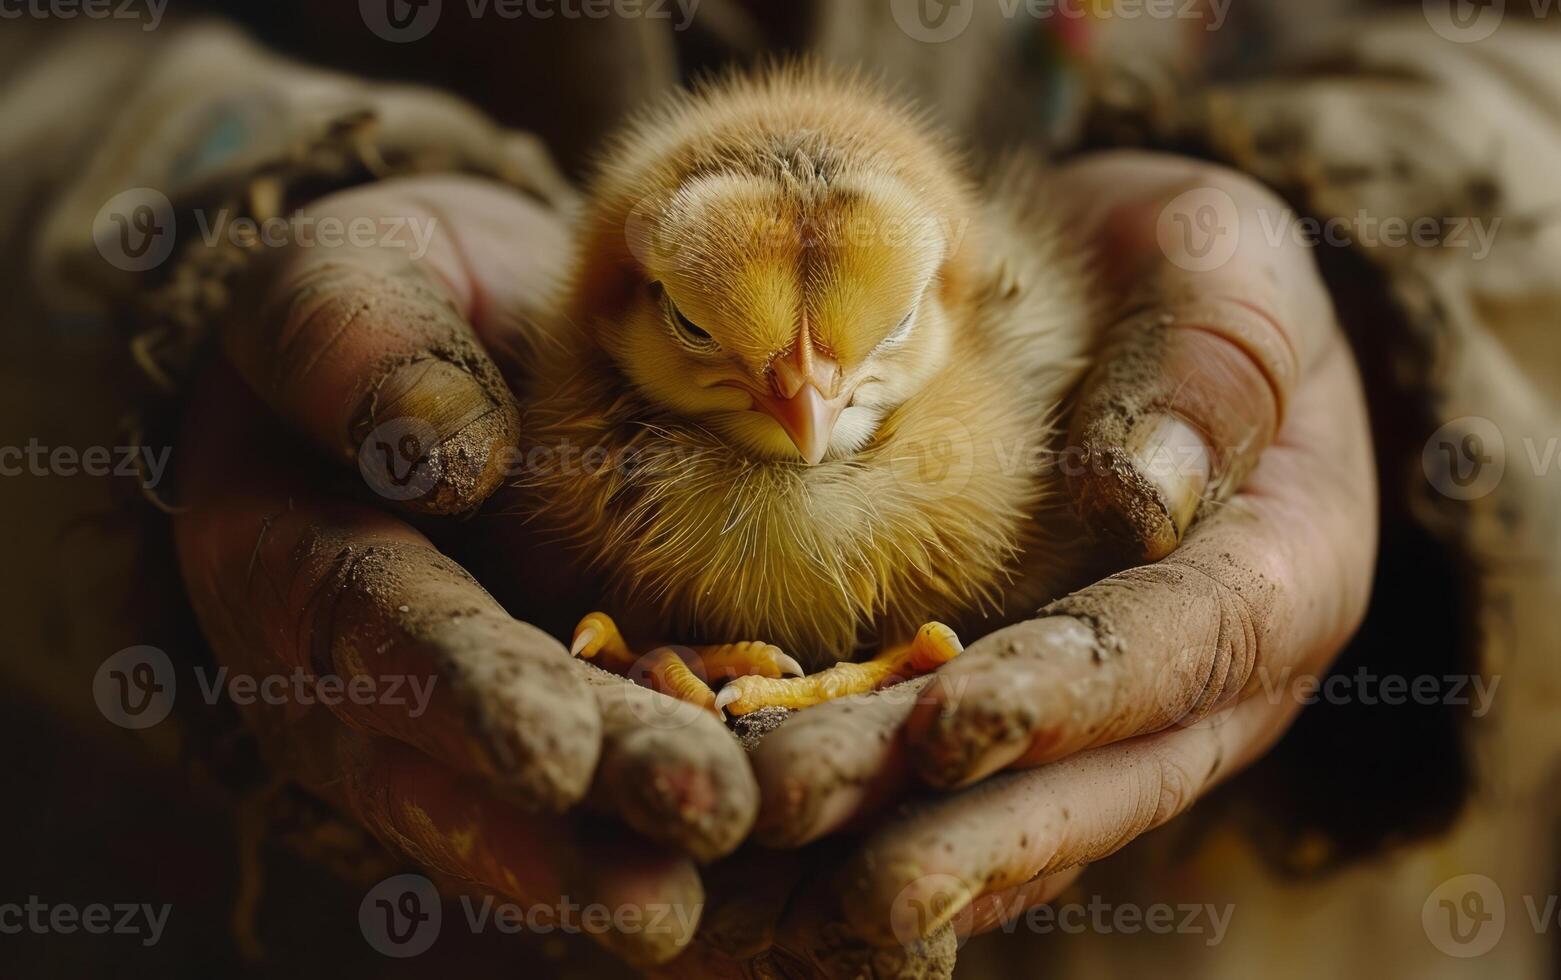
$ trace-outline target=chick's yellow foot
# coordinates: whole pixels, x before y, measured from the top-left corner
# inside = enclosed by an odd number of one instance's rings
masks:
[[[671,647],[661,647],[649,654],[635,672],[634,680],[644,686],[713,712],[719,718],[724,719],[724,714],[715,706],[716,694],[703,679],[690,669],[679,650]]]
[[[604,669],[629,677],[642,685],[721,714],[714,704],[716,695],[709,686],[709,681],[751,676],[770,678],[802,675],[803,671],[797,661],[772,644],[754,641],[694,647],[659,647],[643,658],[636,656],[611,618],[603,612],[593,612],[582,619],[576,628],[571,646],[571,654],[591,660]]]
[[[892,648],[864,663],[841,663],[809,676],[783,679],[755,676],[740,677],[731,681],[716,696],[714,706],[735,715],[744,715],[766,707],[804,708],[841,697],[867,693],[934,670],[962,652],[963,647],[954,631],[946,625],[934,622],[922,626],[911,643]]]

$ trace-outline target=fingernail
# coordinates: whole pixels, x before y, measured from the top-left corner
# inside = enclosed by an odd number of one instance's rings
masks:
[[[1210,480],[1212,456],[1202,436],[1186,422],[1168,413],[1146,414],[1123,438],[1108,431],[1084,439],[1089,465],[1070,477],[1080,517],[1098,539],[1143,561],[1158,561],[1176,548],[1195,515]]]
[[[942,907],[926,925],[921,938],[928,938],[947,925],[968,908],[977,896],[976,889],[963,884],[957,893],[948,897]]]
[[[1174,549],[1189,526],[1202,500],[1212,472],[1210,451],[1202,435],[1181,419],[1170,415],[1156,415],[1144,419],[1131,433],[1126,447],[1135,470],[1154,490],[1164,511],[1160,523],[1162,527],[1145,542],[1153,546],[1146,549],[1150,560],[1158,559]]]
[[[428,357],[401,366],[385,377],[364,399],[355,428],[359,438],[359,463],[365,479],[377,494],[428,513],[454,513],[472,508],[493,491],[504,476],[505,454],[502,450],[516,441],[519,426],[518,413],[510,399],[489,390],[498,382],[482,380],[450,361]]]
[[[918,948],[923,941],[936,934],[967,909],[979,894],[977,889],[959,877],[945,873],[915,874],[908,868],[900,876],[907,882],[896,895],[889,908],[889,930],[894,938],[907,948]],[[881,927],[871,931],[881,932]]]

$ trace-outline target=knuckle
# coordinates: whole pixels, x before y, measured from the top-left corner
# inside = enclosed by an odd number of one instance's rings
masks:
[[[1300,358],[1272,300],[1249,295],[1201,293],[1194,297],[1182,297],[1171,301],[1170,328],[1175,333],[1174,345],[1169,348],[1170,366],[1184,368],[1186,379],[1207,378],[1218,396],[1227,397],[1222,388],[1230,384],[1238,395],[1252,388],[1251,394],[1271,394],[1274,408],[1281,409],[1300,376]],[[1203,413],[1214,419],[1218,415]]]
[[[1259,653],[1259,638],[1268,615],[1266,607],[1240,587],[1209,576],[1209,588],[1216,613],[1215,641],[1211,666],[1199,695],[1198,705],[1206,711],[1212,710],[1241,691],[1255,669]]]
[[[309,378],[317,368],[329,363],[329,356],[338,343],[353,346],[353,335],[372,336],[388,364],[410,352],[449,346],[451,338],[460,335],[465,326],[453,304],[417,274],[385,274],[346,260],[301,255],[276,278],[271,300],[261,306],[261,314],[254,326],[266,383],[275,391]],[[268,335],[268,324],[277,324],[276,333]]]
[[[1046,608],[1049,615],[1069,615],[1092,630],[1094,658],[1113,668],[1115,704],[1157,704],[1172,721],[1196,722],[1243,691],[1259,664],[1277,589],[1277,574],[1224,555],[1212,567],[1196,556],[1179,551],[1161,562],[1125,570]],[[1176,638],[1167,660],[1167,636]]]
[[[354,326],[373,307],[378,278],[342,262],[328,261],[316,264],[284,278],[274,301],[265,308],[257,325],[260,344],[259,351],[268,385],[274,391],[308,377],[332,342]],[[269,345],[264,338],[266,323],[279,323],[277,333]]]
[[[1152,798],[1152,812],[1147,829],[1160,826],[1167,822],[1190,807],[1200,794],[1205,784],[1202,774],[1193,772],[1180,758],[1162,757],[1155,767],[1155,792]]]
[[[332,673],[352,630],[363,618],[357,606],[370,592],[365,576],[367,564],[375,560],[369,549],[356,549],[340,535],[311,530],[301,540],[292,560],[292,575],[298,598],[300,641],[297,657],[299,664],[321,675]],[[324,563],[310,559],[315,554],[330,555]],[[328,549],[315,553],[314,548]]]
[[[469,633],[506,622],[481,601],[479,587],[459,565],[430,546],[399,541],[363,541],[336,527],[307,528],[300,536],[289,560],[290,594],[296,612],[300,661],[319,673],[334,673],[340,665],[363,664],[368,654],[382,654],[395,643],[429,642],[442,649],[452,613]],[[442,655],[434,663],[441,671],[450,672],[461,666]],[[414,583],[420,602],[408,602],[408,587]]]

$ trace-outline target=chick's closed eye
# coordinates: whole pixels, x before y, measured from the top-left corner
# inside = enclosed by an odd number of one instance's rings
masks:
[[[679,310],[675,302],[659,283],[652,283],[652,287],[661,295],[667,319],[674,337],[692,350],[702,353],[709,353],[719,350],[720,346],[707,331],[698,326]]]

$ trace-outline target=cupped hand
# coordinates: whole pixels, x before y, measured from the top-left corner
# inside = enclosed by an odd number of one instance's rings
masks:
[[[1283,202],[1244,177],[1189,160],[1127,153],[1082,159],[1059,174],[1060,198],[1081,203],[1071,225],[1099,256],[1114,291],[1127,300],[1079,400],[1072,428],[1073,488],[1082,516],[1126,557],[1153,561],[1113,575],[1043,609],[1038,617],[982,638],[930,680],[808,710],[768,737],[753,758],[763,794],[757,836],[775,846],[799,846],[851,825],[867,835],[838,882],[844,914],[857,935],[887,947],[962,917],[965,929],[988,926],[1055,892],[1060,879],[1183,812],[1211,787],[1257,758],[1280,737],[1302,704],[1289,685],[1325,672],[1364,614],[1375,560],[1377,505],[1370,437],[1360,380],[1311,256],[1293,240],[1273,242],[1262,230],[1279,225]],[[956,792],[928,797],[883,819],[874,815],[920,783]],[[1215,237],[1194,243],[1188,230]]]
[[[430,870],[531,903],[586,902],[616,910],[678,909],[680,914],[623,916],[622,922],[663,922],[666,927],[598,936],[632,961],[663,962],[686,944],[704,898],[695,860],[710,860],[738,846],[757,809],[757,789],[738,745],[706,713],[582,666],[554,638],[513,618],[463,568],[429,541],[438,517],[471,511],[499,486],[518,434],[519,412],[489,351],[522,346],[528,317],[542,309],[568,256],[567,232],[554,214],[504,188],[458,177],[391,181],[321,199],[305,216],[376,231],[333,246],[302,240],[262,254],[222,331],[224,358],[197,387],[183,437],[176,537],[182,570],[204,632],[231,678],[251,678],[260,695],[241,708],[269,756],[288,773],[353,816],[393,848]],[[606,819],[561,814],[578,805]]]

